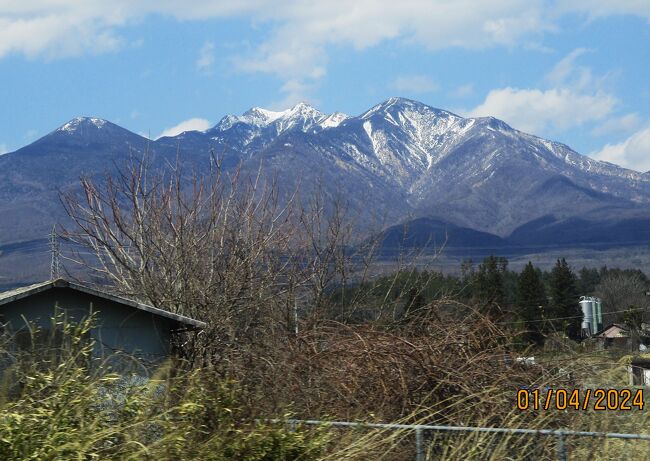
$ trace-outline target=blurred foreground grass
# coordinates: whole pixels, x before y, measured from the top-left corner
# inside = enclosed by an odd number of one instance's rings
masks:
[[[287,411],[277,414],[249,404],[239,385],[208,369],[181,370],[177,365],[162,366],[152,377],[120,376],[90,361],[93,345],[85,339],[92,323],[88,321],[79,325],[62,327],[65,339],[55,352],[46,350],[19,352],[8,345],[3,349],[0,395],[0,460],[244,460],[412,460],[415,456],[415,439],[412,430],[341,429],[327,426],[291,428],[283,423],[262,423],[270,420],[301,416]],[[626,411],[520,411],[515,408],[516,387],[487,386],[469,395],[437,400],[434,407],[423,407],[396,422],[412,424],[438,424],[447,417],[463,425],[539,429],[546,428],[606,432],[643,433],[650,426],[649,409]],[[474,433],[426,433],[427,460],[530,460],[557,459],[555,437]],[[541,369],[539,387],[556,385],[556,378],[569,370],[575,387],[626,387],[629,357],[617,357],[601,352],[568,351],[539,356]],[[566,437],[569,460],[650,460],[650,442],[592,438]],[[511,402],[511,408],[496,408],[488,415],[482,402]],[[377,421],[373,414],[368,414],[366,421]]]

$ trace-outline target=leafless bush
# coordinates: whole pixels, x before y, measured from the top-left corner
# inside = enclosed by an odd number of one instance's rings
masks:
[[[650,320],[647,313],[640,312],[645,306],[647,301],[645,296],[646,288],[646,284],[639,274],[620,271],[614,271],[604,276],[596,288],[596,295],[601,298],[603,310],[603,322],[605,327],[609,324],[615,322],[626,323],[630,320],[626,315],[626,311],[630,309],[639,319],[645,321]]]
[[[520,386],[538,383],[542,378],[541,369],[513,364],[509,357],[509,340],[506,334],[487,318],[467,306],[452,302],[453,306],[430,305],[413,321],[390,326],[373,324],[347,325],[338,322],[326,321],[300,334],[297,339],[282,346],[283,360],[260,363],[256,370],[246,372],[265,392],[265,404],[271,405],[271,410],[291,404],[304,417],[321,418],[326,415],[333,418],[396,421],[408,417],[413,421],[423,420],[442,423],[471,424],[473,419],[494,422],[513,411],[516,391]]]

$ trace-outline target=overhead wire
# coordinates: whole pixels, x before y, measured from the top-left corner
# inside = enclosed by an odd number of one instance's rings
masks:
[[[561,317],[554,317],[538,319],[530,320],[525,320],[526,323],[537,322],[541,322],[559,320],[565,320],[583,318],[583,314],[578,315]],[[603,312],[603,315],[641,311],[646,312],[650,312],[650,308],[633,308],[631,309],[627,309],[615,311]],[[519,324],[522,322],[520,321],[516,321],[512,322],[494,322],[498,325]]]

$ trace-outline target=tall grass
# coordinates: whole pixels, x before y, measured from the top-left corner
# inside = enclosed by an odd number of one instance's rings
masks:
[[[265,406],[266,393],[225,377],[219,369],[181,369],[170,361],[149,378],[114,374],[101,362],[93,361],[92,318],[75,325],[56,317],[50,330],[59,331],[45,336],[34,326],[30,331],[31,345],[20,350],[9,340],[1,350],[0,423],[0,460],[168,460],[310,460],[345,461],[378,460],[414,460],[415,438],[412,430],[344,429],[326,426],[289,428],[282,420],[307,416],[311,404],[326,419],[325,403],[339,401],[328,416],[335,420],[346,414],[345,405],[355,404],[352,419],[417,424],[447,424],[538,429],[547,428],[610,432],[644,432],[650,424],[648,411],[519,411],[514,407],[517,385],[527,379],[536,386],[625,387],[627,358],[617,358],[601,352],[580,353],[573,350],[540,358],[540,369],[509,368],[495,358],[501,347],[496,342],[492,350],[472,341],[471,321],[465,322],[464,341],[458,350],[467,354],[468,363],[457,365],[448,337],[441,338],[437,329],[408,336],[374,330],[343,328],[312,337],[317,347],[309,354],[309,338],[303,338],[299,356],[288,362],[296,374],[277,391],[294,390],[284,407]],[[556,459],[555,437],[505,434],[425,432],[426,454],[428,460],[505,460]],[[650,459],[650,442],[566,437],[568,459],[611,460]],[[372,414],[370,407],[374,405],[385,413]],[[401,416],[385,417],[407,408]],[[54,345],[37,341],[44,336]],[[279,368],[278,373],[289,373],[288,368]],[[293,408],[294,414],[286,414],[286,408]],[[279,418],[279,423],[264,422]]]
[[[3,384],[0,396],[0,460],[162,460],[314,460],[319,458],[327,441],[326,435],[320,431],[291,431],[282,425],[262,424],[249,419],[238,402],[238,389],[234,383],[217,379],[209,370],[193,370],[182,374],[174,373],[171,366],[163,367],[150,379],[117,375],[92,362],[93,342],[87,338],[93,322],[88,320],[74,326],[56,321],[64,340],[56,348],[34,343],[31,350],[19,351],[11,341],[5,343],[2,374]]]
[[[644,409],[595,411],[570,410],[522,411],[515,409],[515,390],[507,387],[491,387],[482,392],[476,392],[464,398],[449,400],[418,412],[421,418],[416,420],[411,416],[398,421],[413,424],[431,424],[438,414],[462,414],[466,420],[462,425],[473,426],[533,429],[560,429],[576,431],[631,433],[650,433],[649,400],[646,393]],[[556,436],[515,434],[428,432],[425,436],[426,460],[558,460]],[[535,383],[540,388],[552,387],[597,388],[627,388],[627,366],[630,357],[621,357],[605,352],[580,353],[575,351],[540,358],[544,378]],[[413,460],[415,452],[415,438],[412,430],[350,430],[332,429],[341,435],[337,440],[338,446],[323,459],[363,460],[367,459],[398,460]],[[650,441],[593,437],[565,436],[566,452],[569,460],[650,460]],[[494,414],[499,415],[498,421],[491,417],[481,417],[481,411],[473,412],[471,403],[483,399],[496,403]],[[571,371],[571,381],[557,382],[558,376],[564,377],[567,369]],[[469,419],[473,413],[477,416],[474,420]]]

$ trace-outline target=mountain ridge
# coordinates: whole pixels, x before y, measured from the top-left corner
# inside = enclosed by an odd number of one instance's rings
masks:
[[[81,175],[102,176],[135,155],[152,154],[160,164],[180,158],[188,166],[200,171],[215,152],[223,157],[225,169],[240,166],[244,172],[257,172],[262,165],[268,177],[274,176],[285,191],[294,191],[299,184],[308,189],[323,186],[328,197],[344,197],[354,209],[369,210],[386,217],[387,227],[425,218],[441,219],[448,224],[503,238],[545,216],[554,216],[556,227],[536,226],[535,231],[557,236],[565,222],[604,223],[610,231],[623,222],[627,237],[637,235],[629,230],[629,223],[650,217],[650,175],[589,158],[572,150],[569,146],[520,131],[493,117],[468,118],[409,99],[395,97],[379,103],[355,117],[338,112],[326,114],[303,102],[282,112],[253,107],[241,115],[227,115],[206,131],[191,131],[151,140],[98,117],[76,117],[31,144],[0,157],[0,214],[13,217],[0,227],[0,245],[44,237],[54,221],[65,219],[58,203],[58,192],[74,190]],[[528,232],[527,243],[535,237]]]

